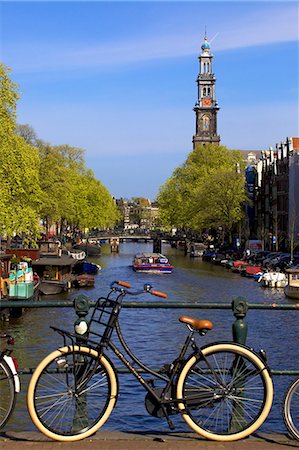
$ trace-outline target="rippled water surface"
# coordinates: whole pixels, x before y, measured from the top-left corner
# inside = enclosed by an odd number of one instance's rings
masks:
[[[108,292],[110,282],[114,280],[128,281],[137,288],[148,282],[157,290],[165,291],[168,295],[168,301],[194,303],[200,302],[229,303],[236,297],[243,297],[250,303],[289,303],[281,290],[263,289],[255,281],[230,272],[224,268],[206,263],[197,258],[191,258],[165,244],[162,251],[168,255],[175,268],[172,274],[148,274],[136,273],[132,270],[131,263],[135,253],[152,250],[152,243],[121,243],[119,254],[111,254],[107,243],[102,246],[102,256],[91,260],[101,265],[102,269],[96,276],[96,284],[94,288],[74,290],[65,295],[45,297],[53,299],[74,298],[80,293],[87,295],[94,300]],[[159,367],[175,358],[186,334],[185,327],[176,319],[182,314],[211,319],[216,326],[205,338],[200,338],[203,343],[219,340],[232,340],[231,328],[234,318],[231,310],[149,309],[125,309],[121,311],[120,323],[129,344],[137,355],[152,367]],[[59,336],[50,330],[50,325],[72,330],[76,316],[73,310],[68,308],[27,309],[21,318],[0,323],[1,331],[11,332],[16,338],[15,352],[21,368],[35,367],[43,357],[62,343]],[[298,370],[298,311],[274,311],[249,310],[246,319],[248,326],[247,344],[256,349],[264,348],[267,352],[269,364],[274,369]],[[138,382],[130,376],[121,374],[119,378],[120,384],[120,397],[115,409],[105,425],[105,429],[146,431],[153,430],[168,430],[166,421],[149,416],[144,407],[145,392]],[[292,378],[284,376],[275,376],[274,380],[275,388],[275,399],[273,408],[263,427],[263,431],[285,431],[281,416],[282,399],[285,390]],[[26,410],[25,398],[29,375],[21,375],[22,392],[19,396],[14,414],[4,430],[26,431],[34,429]],[[175,421],[179,431],[187,430],[183,422],[178,416]],[[156,297],[145,295],[138,299],[156,301]],[[114,363],[119,368],[119,362]]]

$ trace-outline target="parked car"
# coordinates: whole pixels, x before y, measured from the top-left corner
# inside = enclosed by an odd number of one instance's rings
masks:
[[[282,253],[271,259],[267,266],[268,268],[272,268],[272,269],[276,267],[282,260],[282,259],[286,259],[290,260],[290,256],[292,256],[288,253]]]
[[[249,261],[257,264],[263,263],[262,262],[270,253],[270,251],[259,251],[252,253],[253,254],[249,257]]]
[[[269,264],[271,263],[274,258],[276,258],[282,254],[282,252],[272,252],[274,253],[270,253],[262,262],[262,266],[266,268],[268,268]]]

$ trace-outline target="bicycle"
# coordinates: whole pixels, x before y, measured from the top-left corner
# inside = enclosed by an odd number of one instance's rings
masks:
[[[286,392],[283,403],[283,414],[284,422],[291,436],[299,441],[299,377],[291,383]]]
[[[166,294],[154,290],[147,283],[141,291],[132,292],[130,284],[119,281],[111,283],[111,290],[107,297],[98,299],[91,316],[85,338],[80,338],[77,334],[51,327],[63,337],[64,346],[54,351],[44,358],[37,367],[29,384],[27,402],[29,413],[36,427],[48,437],[61,441],[76,441],[91,436],[105,423],[116,404],[118,393],[118,383],[117,372],[107,354],[107,349],[111,350],[146,390],[145,405],[148,413],[155,417],[166,419],[170,429],[175,429],[171,416],[179,413],[192,430],[206,438],[221,441],[229,441],[243,438],[254,432],[265,420],[271,408],[273,397],[273,388],[271,374],[264,357],[245,346],[229,342],[219,342],[199,347],[195,341],[195,334],[204,335],[214,327],[209,320],[195,319],[188,316],[180,316],[179,321],[187,326],[189,332],[177,358],[159,370],[149,368],[133,354],[123,337],[118,319],[123,299],[128,294],[136,296],[146,292],[166,299]],[[115,328],[122,349],[120,349],[112,342],[111,335]],[[155,377],[145,381],[142,371]],[[161,383],[164,387],[156,387],[156,383]],[[191,346],[191,355],[186,353]]]
[[[17,371],[18,367],[17,360],[11,356],[13,350],[14,340],[12,336],[4,334],[0,336],[1,339],[6,339],[7,348],[6,348],[0,352],[0,429],[6,424],[10,417],[14,409],[16,401],[17,393],[20,392],[20,383]]]

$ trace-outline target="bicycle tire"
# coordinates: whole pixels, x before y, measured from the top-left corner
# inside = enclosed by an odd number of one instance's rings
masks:
[[[39,364],[35,370],[28,386],[27,405],[32,421],[43,434],[52,439],[65,442],[76,441],[86,438],[95,433],[108,419],[116,402],[118,393],[118,384],[115,370],[108,359],[104,355],[100,355],[96,350],[87,347],[71,346],[66,346],[51,353]]]
[[[184,365],[178,378],[177,385],[177,399],[179,399],[178,407],[185,422],[198,434],[208,439],[219,441],[232,441],[244,438],[260,427],[269,414],[273,399],[273,386],[271,376],[263,360],[256,354],[246,347],[232,343],[215,343],[201,349],[204,358],[198,355],[191,355]],[[205,357],[211,366],[209,368],[205,362]]]
[[[285,424],[291,436],[299,441],[299,378],[294,380],[288,388],[285,395],[283,403],[283,416]]]
[[[14,376],[10,368],[4,359],[0,363],[0,429],[6,424],[10,417],[14,409],[16,400],[16,394],[15,389]]]

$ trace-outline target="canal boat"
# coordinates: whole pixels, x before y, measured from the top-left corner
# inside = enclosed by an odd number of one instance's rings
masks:
[[[243,260],[238,260],[234,261],[232,266],[231,269],[232,272],[240,273],[243,270],[249,265],[249,263]]]
[[[170,263],[167,257],[166,257],[160,253],[143,253],[139,254],[136,254],[133,261],[133,268],[136,272],[155,273],[171,273],[174,267]]]
[[[0,299],[7,296],[9,291],[9,285],[10,279],[9,281],[11,266],[12,255],[8,254],[0,254]]]
[[[276,288],[283,288],[285,287],[287,282],[287,278],[285,274],[281,272],[275,271],[268,271],[264,273],[259,277],[258,281],[263,287]]]
[[[207,248],[207,245],[206,245],[202,243],[193,243],[191,244],[190,253],[190,257],[202,257],[204,252]]]
[[[292,268],[286,269],[287,279],[287,283],[284,289],[284,293],[288,298],[295,299],[299,300],[299,269],[297,266],[296,268]]]
[[[77,288],[84,287],[94,287],[95,283],[95,277],[91,275],[85,274],[80,274],[82,275],[78,275],[73,278],[72,283],[73,287]]]
[[[256,265],[252,265],[248,264],[250,265],[241,266],[240,270],[240,274],[243,276],[254,278],[253,277],[258,274],[261,276],[263,273],[263,272],[260,266]]]
[[[92,262],[91,262],[84,260],[82,261],[78,261],[78,263],[74,266],[73,271],[73,273],[78,274],[89,274],[94,275],[92,274],[97,274],[100,269],[101,271],[101,266]]]
[[[85,252],[87,256],[97,256],[101,254],[101,247],[99,243],[91,242],[86,241],[88,240],[82,240],[82,241],[73,245],[73,249],[76,250],[84,251]]]
[[[77,261],[69,255],[62,255],[59,257],[43,257],[37,260],[32,261],[32,265],[33,269],[37,274],[40,278],[40,284],[39,289],[41,294],[46,295],[54,294],[58,294],[70,288],[73,276],[72,274],[72,270]]]

